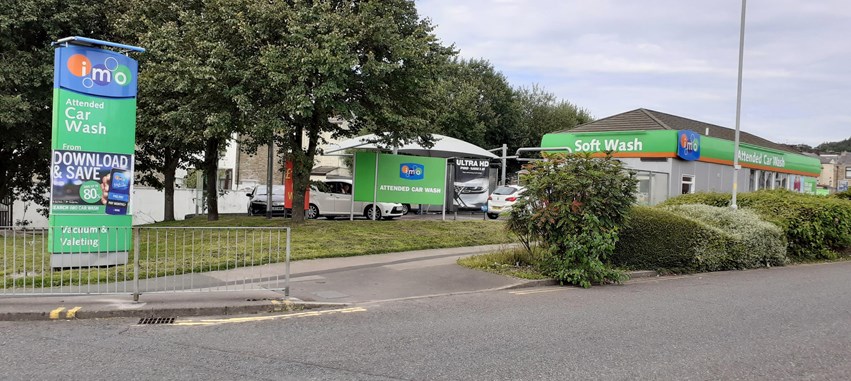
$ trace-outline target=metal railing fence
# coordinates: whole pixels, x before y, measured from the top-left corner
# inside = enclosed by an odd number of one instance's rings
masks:
[[[255,289],[283,290],[289,296],[291,230],[286,227],[110,227],[84,228],[59,227],[47,228],[24,228],[0,227],[0,247],[3,254],[0,277],[0,295],[113,294],[133,294],[136,301],[142,293],[171,292],[232,291]]]

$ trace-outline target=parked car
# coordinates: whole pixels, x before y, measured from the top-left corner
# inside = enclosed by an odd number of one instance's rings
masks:
[[[258,185],[251,189],[253,190],[245,195],[249,197],[249,199],[247,211],[249,216],[258,215],[265,215],[267,210],[266,208],[267,200],[267,185]],[[271,209],[273,214],[286,214],[284,203],[285,194],[283,185],[273,185],[272,190],[272,207]]]
[[[309,208],[306,215],[307,218],[313,218],[324,217],[329,219],[333,219],[337,217],[349,216],[352,208],[352,184],[351,180],[328,180],[311,186]],[[403,215],[403,205],[398,203],[393,203],[377,202],[376,219],[392,219]],[[354,202],[354,214],[364,216],[372,220],[373,207],[371,202]]]
[[[502,212],[510,212],[512,207],[525,192],[525,188],[517,185],[513,185],[511,186],[499,186],[491,195],[488,199],[487,216],[491,219],[497,219]]]

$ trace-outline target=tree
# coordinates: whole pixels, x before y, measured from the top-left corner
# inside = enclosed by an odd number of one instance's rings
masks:
[[[10,4],[4,4],[0,9],[0,137],[0,200],[10,197],[35,201],[45,207],[47,203],[51,145],[51,126],[54,50],[49,43],[63,37],[74,36],[86,36],[110,40],[114,35],[111,20],[122,11],[124,3],[113,0],[93,2],[78,0],[12,0]]]
[[[147,182],[166,191],[165,210],[166,219],[173,218],[173,203],[174,181],[176,169],[191,163],[199,164],[203,169],[206,181],[208,220],[218,220],[217,172],[220,154],[230,137],[244,129],[245,111],[247,102],[245,81],[249,79],[247,66],[257,54],[246,42],[243,28],[250,24],[245,12],[249,1],[199,0],[179,2],[164,0],[145,0],[123,17],[123,25],[134,33],[137,43],[149,49],[140,62],[139,144],[138,157]],[[159,180],[157,173],[163,174],[163,181]]]
[[[504,143],[508,143],[515,149],[520,147],[515,144],[520,113],[515,93],[508,83],[506,78],[500,73],[486,60],[459,60],[455,59],[448,67],[439,84],[438,91],[441,107],[436,123],[439,132],[445,135],[463,140],[485,148],[499,147]]]
[[[851,138],[849,138],[844,140],[835,142],[826,142],[819,145],[815,148],[816,151],[823,152],[832,152],[839,153],[849,151],[851,151]]]
[[[605,261],[614,251],[619,232],[624,223],[629,209],[634,200],[636,181],[633,174],[627,171],[620,162],[609,155],[604,158],[593,158],[590,153],[577,154],[544,154],[544,160],[533,162],[527,166],[529,173],[521,177],[527,186],[524,195],[514,206],[508,222],[509,229],[521,237],[529,249],[529,242],[537,241],[543,253],[545,272],[559,281],[589,287],[593,283],[622,280],[624,274],[606,266]]]
[[[428,21],[419,19],[413,2],[404,0],[371,1],[351,0],[321,1],[295,0],[291,1],[253,2],[247,6],[251,22],[240,26],[242,36],[250,40],[249,45],[259,53],[249,64],[244,83],[252,89],[247,111],[255,136],[262,140],[275,135],[281,150],[294,164],[294,189],[306,189],[313,163],[324,134],[339,137],[353,136],[362,130],[379,133],[381,142],[392,146],[415,140],[428,144],[435,113],[435,97],[431,96],[438,75],[453,52],[451,48],[442,46],[432,32],[433,28]],[[303,209],[293,208],[293,221],[304,221]],[[304,193],[295,191],[293,205],[303,205]],[[334,116],[349,121],[347,127],[328,121]]]
[[[518,125],[519,136],[515,136],[520,146],[539,146],[543,135],[553,132],[571,129],[578,125],[594,121],[587,111],[576,106],[565,100],[560,100],[555,96],[536,84],[529,88],[520,88],[516,90],[520,113],[520,119]]]

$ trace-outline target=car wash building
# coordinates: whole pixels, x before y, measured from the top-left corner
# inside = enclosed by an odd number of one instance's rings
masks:
[[[587,152],[602,156],[608,151],[637,173],[638,182],[638,203],[654,205],[676,195],[697,192],[732,192],[734,171],[733,164],[735,130],[648,109],[637,109],[582,125],[570,130],[546,134],[542,140],[541,148],[562,148],[574,153]],[[739,192],[781,188],[804,193],[815,193],[816,182],[821,170],[820,159],[800,154],[793,149],[745,132],[740,132],[739,172],[737,181]]]

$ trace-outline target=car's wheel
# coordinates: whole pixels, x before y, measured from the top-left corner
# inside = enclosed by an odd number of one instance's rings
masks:
[[[314,219],[318,218],[320,214],[319,211],[318,207],[314,204],[310,204],[308,209],[305,214],[306,219]]]
[[[407,215],[410,211],[410,204],[402,204],[402,215]]]
[[[373,206],[368,206],[365,210],[364,216],[365,215],[369,220],[373,219],[373,212],[375,212],[375,219],[378,220],[382,218],[382,214],[381,209],[377,207],[373,208]]]
[[[487,213],[488,218],[493,219],[497,219],[499,216],[499,214],[493,213]]]

